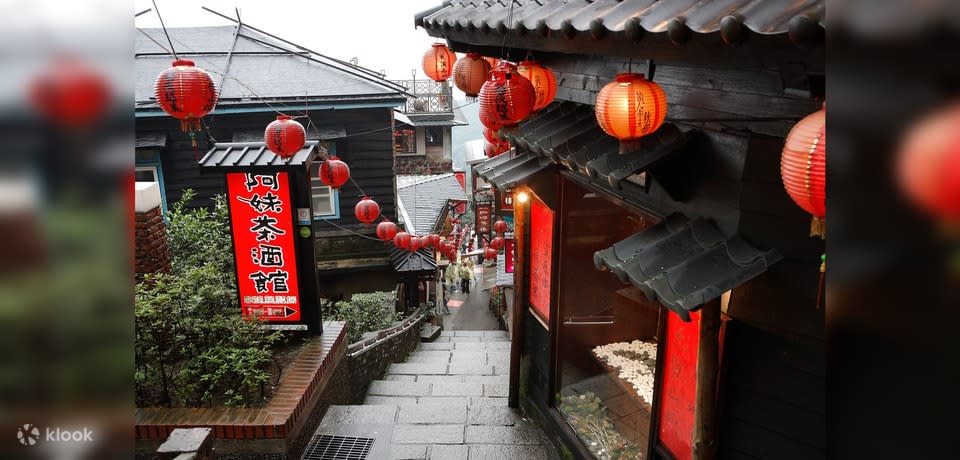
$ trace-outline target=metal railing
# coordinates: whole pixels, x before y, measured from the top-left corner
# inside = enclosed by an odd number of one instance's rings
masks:
[[[404,86],[413,97],[407,99],[406,103],[403,110],[404,113],[448,113],[453,111],[453,105],[452,90],[450,86],[446,81],[442,82],[437,82],[430,80],[397,80],[393,82]]]

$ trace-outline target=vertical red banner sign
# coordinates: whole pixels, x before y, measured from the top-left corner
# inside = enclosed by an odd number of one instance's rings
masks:
[[[478,235],[489,235],[491,228],[491,213],[492,209],[490,204],[478,204],[476,207],[476,226],[475,230]]]
[[[666,333],[660,408],[659,440],[677,460],[692,460],[692,443],[694,434],[697,376],[696,372],[698,356],[700,316],[700,312],[691,312],[691,322],[683,322],[675,313],[667,312]]]
[[[514,240],[511,233],[509,233],[505,236],[504,243],[505,269],[505,273],[514,273]]]
[[[537,198],[531,196],[530,249],[530,288],[530,304],[536,314],[543,320],[545,324],[549,324],[550,312],[550,296],[553,231],[553,211]]]
[[[238,293],[243,317],[253,315],[267,322],[296,322],[301,320],[296,258],[294,242],[293,205],[290,199],[288,172],[278,172],[267,174],[239,173],[226,173],[237,274]]]

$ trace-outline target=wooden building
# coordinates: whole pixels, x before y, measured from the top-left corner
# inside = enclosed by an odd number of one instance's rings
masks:
[[[512,195],[517,256],[513,305],[510,403],[540,420],[561,451],[574,458],[816,459],[824,457],[824,314],[816,304],[823,240],[808,237],[809,216],[791,201],[780,182],[779,161],[785,135],[798,120],[821,107],[824,95],[823,1],[707,1],[597,0],[488,2],[452,0],[415,16],[416,24],[458,53],[472,52],[513,61],[532,58],[554,71],[558,85],[556,102],[500,134],[510,140],[512,151],[473,167],[499,196]],[[620,72],[639,72],[665,89],[668,102],[667,121],[634,151],[620,155],[618,142],[599,128],[593,111],[598,91]]]
[[[466,121],[458,117],[459,111],[455,109],[451,87],[445,82],[437,82],[430,80],[402,80],[395,82],[406,88],[410,96],[402,107],[395,112],[394,150],[396,155],[396,173],[404,175],[424,175],[450,173],[453,169],[453,144],[452,127],[467,125]]]
[[[191,136],[180,130],[179,121],[161,111],[154,97],[155,77],[172,63],[166,39],[161,29],[138,29],[136,39],[136,156],[137,180],[159,181],[165,206],[179,199],[184,189],[191,188],[198,193],[191,206],[208,206],[213,195],[226,193],[223,174],[202,174],[198,162],[205,154],[240,143],[262,146],[264,129],[280,113],[296,116],[306,129],[308,141],[317,141],[325,155],[337,155],[350,166],[352,180],[337,190],[324,185],[316,175],[320,162],[314,162],[309,173],[312,202],[312,223],[321,296],[335,299],[358,291],[393,290],[398,279],[390,262],[389,247],[376,239],[374,227],[364,225],[354,217],[354,206],[363,195],[370,195],[379,205],[383,216],[396,221],[394,166],[393,112],[409,98],[405,88],[368,69],[334,59],[243,23],[232,26],[167,29],[178,56],[210,72],[219,90],[219,101],[214,111],[202,119],[202,130]]]

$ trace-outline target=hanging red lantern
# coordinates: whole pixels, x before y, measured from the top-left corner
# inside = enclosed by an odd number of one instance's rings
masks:
[[[319,177],[324,184],[337,189],[349,180],[350,176],[350,170],[348,165],[335,156],[331,156],[320,165],[319,172]]]
[[[423,243],[422,238],[418,237],[411,237],[410,242],[408,249],[411,252],[415,252],[422,248],[423,247]]]
[[[69,56],[60,56],[50,66],[32,79],[29,90],[31,102],[35,110],[48,119],[60,125],[68,127],[80,127],[94,121],[100,117],[110,103],[110,89],[104,76],[98,71],[77,58]]]
[[[411,236],[408,232],[400,231],[394,237],[393,241],[395,247],[402,249],[408,249],[410,245],[411,241]]]
[[[492,129],[512,126],[525,118],[530,114],[535,102],[535,93],[530,81],[502,62],[497,69],[491,72],[491,77],[482,86],[479,97],[480,103],[479,117],[482,124],[486,127]]]
[[[533,112],[537,112],[551,103],[554,99],[556,95],[557,87],[556,79],[553,72],[548,68],[534,61],[528,60],[520,61],[517,72],[527,78],[530,82],[534,89],[535,97],[535,102],[533,108]]]
[[[186,132],[200,131],[200,123],[199,119],[214,109],[218,96],[218,91],[211,76],[205,70],[195,67],[193,61],[182,59],[174,61],[171,67],[161,72],[158,76],[155,83],[155,97],[162,110],[175,118],[181,120],[181,129]]]
[[[449,50],[445,44],[439,43],[434,43],[430,49],[423,55],[423,69],[427,76],[433,80],[439,82],[447,80],[450,76],[457,59],[456,54]]]
[[[950,226],[960,221],[960,129],[960,104],[944,109],[922,119],[909,129],[900,148],[897,164],[899,182],[907,197],[923,211]]]
[[[499,219],[494,223],[493,227],[495,232],[502,234],[506,232],[508,228],[507,224],[504,220],[500,219]]]
[[[467,97],[476,98],[483,84],[488,79],[492,66],[477,53],[468,53],[465,58],[458,60],[453,67],[454,82],[457,87],[466,94]]]
[[[498,236],[494,238],[489,242],[489,247],[499,251],[503,246],[504,242],[503,238],[499,236]]]
[[[388,220],[384,220],[377,225],[376,230],[377,235],[379,239],[385,242],[391,241],[396,235],[398,231],[398,227],[392,222]]]
[[[501,61],[500,59],[492,57],[485,56],[481,57],[486,61],[487,61],[490,66],[491,69],[495,69]]]
[[[484,147],[484,153],[488,158],[492,158],[497,156],[510,150],[510,146],[509,142],[501,141],[502,142],[495,143],[485,142]]]
[[[375,201],[365,195],[357,204],[355,207],[355,215],[358,220],[366,224],[370,224],[378,218],[380,214],[380,210],[379,206]]]
[[[651,81],[646,80],[642,74],[632,73],[621,73],[616,76],[616,80],[605,85],[598,94],[595,107],[596,120],[602,129],[608,134],[620,140],[620,154],[636,151],[639,146],[639,139],[657,130],[665,120],[667,109],[667,102],[665,93],[659,85]]]
[[[484,250],[484,258],[487,260],[495,260],[497,256],[498,252],[498,250],[491,247],[485,245]]]
[[[498,130],[487,128],[485,127],[483,130],[483,135],[486,140],[490,143],[495,144],[505,140],[500,137]]]
[[[813,216],[810,229],[810,236],[825,237],[825,208],[826,158],[825,107],[800,120],[787,135],[781,157],[781,175],[784,186],[788,194],[795,203]]]
[[[264,137],[268,149],[282,158],[290,158],[302,149],[305,143],[305,130],[301,123],[294,120],[289,115],[278,115],[277,118],[266,127]]]
[[[441,239],[440,235],[436,234],[430,234],[428,237],[432,246],[439,249],[441,244]]]

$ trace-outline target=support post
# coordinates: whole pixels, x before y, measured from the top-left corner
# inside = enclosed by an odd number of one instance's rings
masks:
[[[717,451],[717,379],[719,372],[720,300],[716,299],[707,303],[701,310],[698,357],[697,366],[697,382],[695,414],[695,430],[693,448],[693,459],[698,460],[715,460]]]

